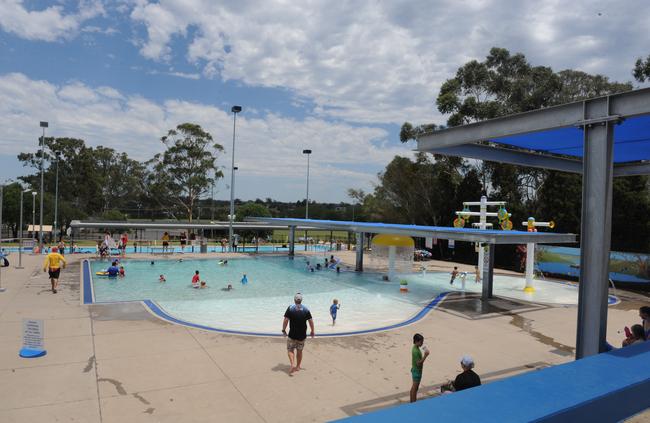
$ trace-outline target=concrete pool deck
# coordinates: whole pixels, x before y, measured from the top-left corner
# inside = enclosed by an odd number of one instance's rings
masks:
[[[386,332],[351,337],[307,340],[302,371],[290,378],[284,340],[226,335],[168,324],[151,315],[138,303],[82,306],[79,299],[80,259],[88,256],[75,255],[62,275],[59,294],[51,294],[40,256],[24,255],[24,269],[6,268],[1,271],[5,292],[0,294],[0,422],[67,421],[94,422],[211,422],[215,421],[272,422],[330,420],[407,402],[410,385],[410,349],[413,332],[421,332],[432,353],[425,366],[420,394],[422,399],[437,394],[438,386],[457,375],[459,356],[471,353],[477,364],[476,370],[485,382],[571,360],[575,338],[576,307],[536,305],[497,298],[482,309],[474,295],[454,294],[416,324]],[[646,296],[618,291],[624,301],[609,308],[608,339],[614,345],[620,344],[623,326],[638,322],[637,307],[650,302]],[[19,359],[22,318],[44,319],[46,356],[38,359]],[[443,271],[454,263],[424,262]],[[278,314],[278,329],[283,317]]]

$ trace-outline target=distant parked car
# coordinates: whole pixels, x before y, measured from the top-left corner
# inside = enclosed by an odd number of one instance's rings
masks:
[[[414,260],[417,261],[428,259],[432,258],[432,254],[429,251],[425,250],[415,250],[414,253]]]

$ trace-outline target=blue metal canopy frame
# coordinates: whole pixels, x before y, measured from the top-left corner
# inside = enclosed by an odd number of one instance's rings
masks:
[[[646,88],[557,106],[432,132],[418,138],[418,151],[480,159],[505,163],[579,173],[583,173],[580,279],[576,352],[576,359],[606,351],[608,272],[611,232],[612,180],[614,176],[622,176],[650,174],[650,88]]]
[[[309,219],[276,218],[252,217],[247,219],[254,222],[262,223],[266,225],[276,225],[283,224],[287,226],[305,227],[329,230],[336,230],[352,232],[397,234],[423,238],[428,237],[453,240],[494,244],[554,243],[577,243],[577,235],[569,234],[545,232],[528,232],[512,230],[508,231],[500,230],[486,230],[462,228],[380,223],[349,221],[340,221]]]

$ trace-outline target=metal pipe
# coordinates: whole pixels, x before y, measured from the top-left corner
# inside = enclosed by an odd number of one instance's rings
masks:
[[[305,149],[302,153],[307,155],[307,173],[306,196],[306,200],[305,217],[306,221],[309,217],[308,211],[309,201],[309,188],[310,166],[310,155],[313,151],[309,149]],[[305,251],[307,251],[308,241],[308,234],[306,229],[305,231],[304,241],[305,243]]]
[[[35,239],[36,224],[35,209],[35,199],[37,194],[34,190],[32,193],[33,200],[32,215],[33,221],[32,234],[32,238]]]
[[[45,130],[48,126],[48,122],[41,121],[40,125],[43,129],[41,141],[41,150],[40,173],[40,195],[39,230],[39,250],[42,249],[43,243],[43,221],[44,179],[44,159],[45,137]]]
[[[27,192],[31,192],[31,190],[21,190],[20,202],[20,206],[19,229],[19,261],[17,269],[22,269],[22,245],[24,236],[23,231],[23,215],[24,193]]]
[[[233,221],[234,219],[234,195],[235,159],[235,148],[236,126],[236,115],[242,110],[241,106],[233,106],[231,110],[233,114],[233,130],[232,149],[231,172],[231,187],[230,200],[229,231],[229,249],[231,253],[233,251],[234,243]]]
[[[3,193],[4,185],[0,185],[0,245],[1,247],[2,237],[2,228],[3,222],[2,218],[3,198]],[[4,264],[5,263],[0,263],[0,292],[4,292],[6,289],[2,287],[2,271],[1,271]],[[3,258],[5,254],[0,254]],[[0,251],[2,250],[0,246]]]
[[[58,187],[59,165],[59,157],[57,154],[56,159],[56,171],[55,194],[55,205],[53,226],[55,241],[56,243],[58,231]]]

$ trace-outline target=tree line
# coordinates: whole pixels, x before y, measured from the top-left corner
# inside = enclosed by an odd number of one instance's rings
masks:
[[[29,189],[40,194],[40,167],[43,162],[44,186],[44,224],[51,224],[54,220],[56,185],[58,173],[58,225],[60,229],[73,220],[90,219],[112,221],[122,221],[128,219],[167,219],[191,222],[195,220],[227,220],[229,202],[213,200],[212,193],[224,175],[216,163],[224,147],[214,141],[212,135],[195,123],[183,123],[172,129],[159,139],[166,150],[142,162],[129,157],[127,153],[103,146],[91,147],[83,139],[63,137],[59,138],[49,137],[39,141],[43,148],[34,153],[19,153],[18,159],[31,173],[4,187],[3,222],[14,237],[18,237],[20,216],[20,195],[22,190]],[[236,220],[242,220],[249,216],[282,216],[295,217],[304,216],[306,202],[284,203],[270,199],[247,202],[236,200],[237,209]],[[310,215],[317,218],[344,219],[350,212],[350,205],[310,203]],[[24,228],[32,222],[32,195],[28,192],[24,197]],[[37,195],[36,202],[36,224],[40,219]]]
[[[350,188],[348,195],[361,207],[361,219],[427,225],[451,226],[457,210],[461,210],[463,201],[477,201],[482,194],[491,199],[507,201],[507,210],[512,213],[515,228],[530,215],[542,220],[554,220],[557,224],[555,231],[580,234],[581,200],[581,175],[475,160],[419,153],[413,158],[396,156],[378,176],[378,182],[372,193]],[[483,61],[472,60],[459,68],[454,76],[443,83],[436,98],[437,111],[448,116],[446,126],[450,127],[614,93],[632,90],[633,84],[610,81],[607,77],[574,70],[553,71],[550,67],[531,65],[522,53],[511,54],[508,50],[494,47]],[[612,243],[613,250],[647,252],[650,248],[650,195],[647,176],[615,178],[613,186]],[[401,128],[400,141],[405,143],[425,133],[443,128],[433,124],[414,125],[406,121]],[[439,243],[434,253],[442,257],[453,254],[456,259],[473,260],[474,246],[462,245],[451,251],[446,249],[446,243]],[[516,261],[515,246],[499,247],[497,258],[498,265],[511,267]],[[650,77],[650,57],[646,61],[638,60],[633,72],[639,83]]]

